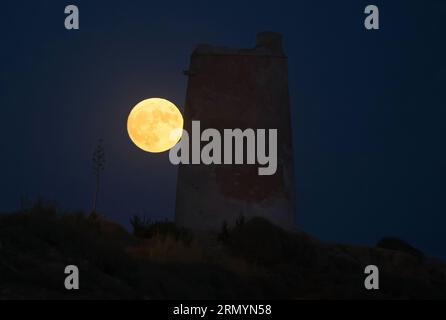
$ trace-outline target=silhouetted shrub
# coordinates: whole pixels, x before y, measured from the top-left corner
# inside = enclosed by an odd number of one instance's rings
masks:
[[[221,230],[217,237],[218,241],[223,242],[227,242],[229,238],[229,230],[228,225],[226,221],[223,221],[222,225]]]
[[[404,252],[413,256],[421,260],[424,258],[424,254],[419,250],[415,248],[408,243],[403,240],[393,237],[386,237],[382,239],[377,243],[376,247],[392,250],[403,252]]]
[[[290,263],[302,266],[307,266],[315,261],[314,245],[302,234],[288,232],[261,217],[256,217],[245,223],[236,225],[227,235],[226,245],[234,255],[245,258],[249,261],[260,264],[269,266]]]
[[[166,221],[164,222],[152,222],[144,217],[144,218],[135,215],[129,220],[133,228],[133,235],[137,237],[146,239],[150,239],[156,236],[162,239],[164,237],[173,237],[176,241],[180,241],[187,245],[190,245],[193,239],[193,234],[188,230],[184,228],[177,227],[175,223]]]
[[[245,223],[245,218],[243,214],[241,214],[236,220],[236,227],[240,227],[239,228],[243,226]]]

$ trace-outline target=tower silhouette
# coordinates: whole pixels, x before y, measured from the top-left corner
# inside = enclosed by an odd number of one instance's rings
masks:
[[[194,229],[209,230],[219,230],[225,221],[231,227],[241,215],[247,220],[255,216],[261,216],[286,229],[295,229],[293,156],[288,84],[287,59],[282,50],[282,35],[272,32],[264,32],[257,35],[257,43],[254,49],[234,49],[200,44],[192,53],[189,70],[184,73],[188,76],[188,83],[185,110],[185,130],[190,133],[192,120],[200,121],[201,129],[214,128],[223,133],[223,129],[277,129],[277,172],[273,175],[258,175],[258,165],[246,164],[214,164],[210,165],[198,164],[179,165],[176,204],[176,221],[178,225]]]

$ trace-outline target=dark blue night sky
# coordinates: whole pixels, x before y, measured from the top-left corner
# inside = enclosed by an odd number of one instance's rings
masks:
[[[39,196],[56,201],[64,209],[90,210],[94,185],[91,167],[91,155],[97,140],[104,138],[107,160],[98,209],[105,215],[126,225],[133,214],[143,214],[154,219],[174,218],[176,168],[169,163],[168,154],[150,154],[142,152],[131,143],[126,132],[126,122],[129,111],[138,101],[151,97],[165,97],[183,109],[187,79],[181,72],[188,68],[189,56],[196,44],[201,43],[239,47],[253,47],[257,32],[267,30],[282,32],[288,57],[297,188],[297,217],[300,228],[324,240],[372,245],[381,237],[389,235],[403,238],[431,255],[446,258],[446,152],[445,147],[446,127],[446,1],[312,1],[224,1],[77,1],[1,2],[0,103],[1,108],[0,211],[19,209],[21,195],[33,199]],[[367,31],[363,28],[364,8],[368,3],[379,6],[381,31]],[[74,3],[80,8],[80,31],[64,30],[64,7]]]

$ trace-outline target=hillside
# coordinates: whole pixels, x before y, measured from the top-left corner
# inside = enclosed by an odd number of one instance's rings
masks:
[[[59,213],[53,208],[39,204],[30,209],[19,212],[0,215],[0,299],[200,299],[275,298],[279,299],[350,298],[380,299],[385,298],[446,298],[446,264],[426,257],[422,253],[397,239],[385,239],[379,243],[379,247],[364,247],[323,243],[303,233],[289,233],[260,218],[253,219],[221,234],[193,234],[187,230],[177,230],[173,224],[165,223],[156,224],[154,228],[139,221],[140,227],[133,236],[121,227],[99,216],[87,216],[81,213]],[[374,263],[380,267],[380,291],[367,292],[364,288],[364,266]],[[80,271],[80,291],[68,291],[63,287],[65,276],[64,269],[67,264],[76,264]]]

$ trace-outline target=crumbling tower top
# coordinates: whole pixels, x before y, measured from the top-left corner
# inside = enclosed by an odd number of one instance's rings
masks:
[[[283,56],[284,54],[282,48],[282,35],[278,33],[269,31],[264,31],[266,32],[261,32],[257,34],[256,41],[256,50],[261,49],[270,51],[272,55],[274,55]]]
[[[282,48],[282,35],[279,33],[268,31],[257,33],[256,40],[256,44],[254,48],[245,49],[231,48],[230,47],[214,46],[207,44],[201,44],[197,46],[192,55],[245,55],[268,56],[286,58]]]

